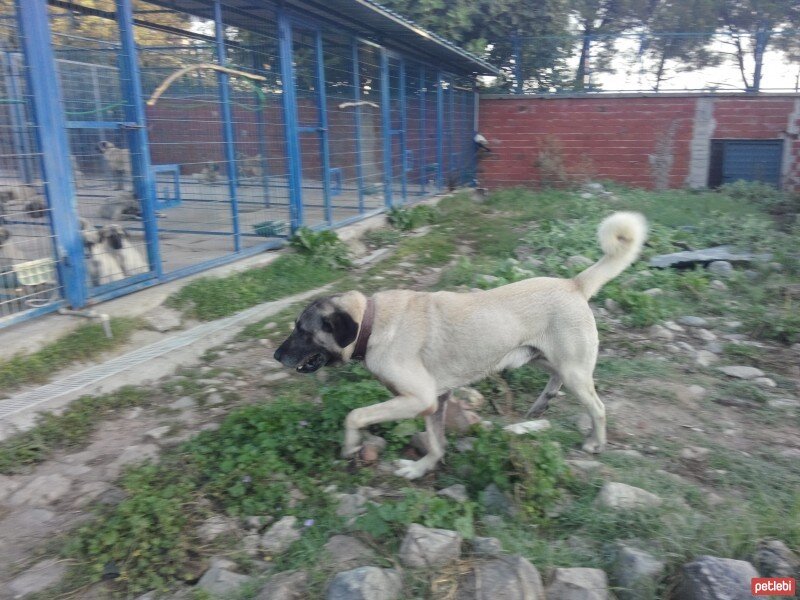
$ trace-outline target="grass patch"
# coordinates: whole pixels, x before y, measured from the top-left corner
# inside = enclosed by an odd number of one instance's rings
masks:
[[[44,461],[56,450],[81,447],[95,430],[100,420],[106,418],[114,411],[125,408],[150,404],[150,399],[147,392],[141,388],[125,387],[112,393],[100,396],[85,396],[75,400],[62,414],[46,413],[39,416],[36,424],[32,429],[15,435],[0,443],[0,473],[9,474],[21,471],[26,467]]]
[[[111,322],[112,338],[107,338],[101,324],[89,324],[83,325],[54,342],[33,353],[15,356],[9,360],[0,362],[0,387],[5,393],[27,384],[42,383],[51,378],[54,373],[76,363],[90,360],[127,342],[132,334],[139,326],[139,320],[128,318],[112,318]]]

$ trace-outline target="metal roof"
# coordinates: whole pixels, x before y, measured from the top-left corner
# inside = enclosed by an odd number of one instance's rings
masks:
[[[426,30],[404,17],[371,0],[284,0],[283,6],[310,15],[355,34],[375,41],[387,47],[435,64],[446,70],[463,75],[496,75],[500,73],[494,66],[439,36]],[[276,5],[268,0],[223,0],[223,8],[232,10],[226,18],[227,24],[246,28],[254,23],[247,16],[257,19],[269,19]],[[213,2],[209,0],[148,0],[154,4],[213,19]]]

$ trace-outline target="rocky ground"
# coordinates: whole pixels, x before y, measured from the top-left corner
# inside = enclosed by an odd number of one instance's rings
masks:
[[[715,312],[676,314],[643,328],[626,325],[626,307],[608,297],[594,305],[602,340],[596,383],[608,410],[609,450],[599,457],[580,452],[578,440],[589,428],[588,417],[568,394],[555,399],[546,417],[528,430],[548,430],[563,451],[575,487],[567,487],[547,515],[527,520],[515,491],[492,484],[478,490],[443,467],[447,477],[430,476],[411,489],[428,492],[475,518],[466,529],[402,523],[394,543],[386,543],[359,519],[408,496],[407,483],[389,475],[384,438],[372,437],[356,471],[375,473],[361,482],[351,467],[342,467],[343,478],[322,490],[338,520],[304,564],[300,547],[321,528],[320,518],[289,514],[230,515],[208,503],[202,520],[191,523],[194,560],[167,593],[151,591],[137,598],[219,598],[373,600],[406,598],[515,599],[548,600],[669,597],[687,599],[748,598],[751,576],[799,576],[797,513],[759,514],[762,496],[785,494],[797,498],[800,469],[800,346],[753,338],[735,317]],[[92,510],[118,506],[132,493],[118,482],[125,467],[175,450],[200,431],[214,432],[231,412],[287,394],[312,399],[326,383],[326,372],[310,381],[283,369],[270,357],[292,323],[293,311],[250,329],[234,342],[208,353],[202,362],[146,388],[147,406],[132,407],[99,424],[87,444],[55,453],[45,461],[0,479],[0,598],[83,598],[138,597],[119,580],[125,566],[108,561],[102,582],[80,575],[81,560],[63,549],[77,526],[95,523]],[[512,379],[461,390],[450,411],[451,455],[463,455],[483,446],[478,430],[489,420],[495,430],[523,420],[521,414],[539,388],[523,393]],[[357,269],[345,283],[373,289],[399,286],[425,290],[449,285],[446,274],[458,266],[452,258],[437,263],[423,250],[429,229],[423,229],[410,245],[391,246],[382,263]],[[723,296],[731,293],[726,267],[709,276],[710,289]],[[480,245],[466,239],[451,255],[480,257]],[[597,512],[615,530],[600,534],[587,524]],[[284,504],[303,507],[307,494],[294,488]],[[734,527],[712,534],[726,520],[741,521]],[[664,293],[655,285],[642,292],[655,298]],[[414,455],[415,439],[411,436],[404,454]],[[720,548],[737,549],[735,555],[714,555]],[[570,262],[579,267],[585,257],[573,255]]]

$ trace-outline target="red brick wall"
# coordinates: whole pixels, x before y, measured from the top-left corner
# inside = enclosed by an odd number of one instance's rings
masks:
[[[491,188],[519,185],[539,184],[543,176],[540,155],[544,147],[560,153],[568,176],[578,178],[585,175],[598,179],[606,179],[646,188],[697,186],[700,172],[706,170],[711,139],[783,139],[788,156],[782,172],[786,187],[800,188],[800,143],[796,137],[800,127],[800,96],[721,96],[717,97],[679,96],[525,97],[489,97],[480,99],[479,131],[489,140],[493,152],[480,162],[479,173],[480,185]],[[707,120],[709,112],[703,112],[699,103],[710,109],[711,125]]]

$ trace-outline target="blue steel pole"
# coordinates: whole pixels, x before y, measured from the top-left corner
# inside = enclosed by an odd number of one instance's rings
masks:
[[[391,208],[393,204],[392,192],[393,172],[392,147],[391,101],[389,60],[385,49],[381,47],[381,103],[383,138],[384,185],[385,197],[385,202],[386,206]]]
[[[16,12],[21,31],[21,40],[27,66],[27,75],[38,144],[41,151],[41,167],[47,201],[51,211],[50,222],[60,281],[65,299],[74,309],[86,305],[86,273],[82,238],[78,225],[76,195],[70,171],[70,153],[63,115],[63,103],[51,40],[46,0],[16,0]]]
[[[133,12],[130,0],[116,0],[117,18],[120,35],[121,47],[120,63],[124,97],[126,101],[124,106],[126,121],[135,124],[128,137],[129,142],[133,180],[135,194],[141,205],[150,268],[159,279],[162,275],[162,266],[158,241],[158,228],[155,209],[156,188],[154,175],[152,171],[148,136],[146,126],[146,115],[134,36]]]
[[[455,114],[455,94],[454,83],[451,78],[447,91],[447,122],[446,127],[447,132],[445,138],[447,163],[448,167],[447,172],[448,186],[452,183],[453,173],[457,168],[458,164],[454,165],[453,137],[456,133],[454,124]]]
[[[291,228],[293,232],[304,224],[302,197],[302,170],[299,146],[297,114],[297,105],[294,76],[291,21],[284,11],[280,10],[278,14],[280,59],[281,67],[281,78],[283,83],[282,96],[284,112],[284,128],[286,140],[290,197]]]
[[[436,156],[437,162],[436,185],[440,191],[444,185],[444,163],[443,140],[444,106],[444,101],[443,78],[441,72],[437,72],[437,108],[436,131]]]
[[[230,99],[230,91],[228,83],[228,75],[223,72],[218,72],[218,81],[223,127],[223,137],[228,180],[228,186],[231,203],[232,220],[235,252],[239,252],[241,248],[241,240],[238,204],[238,188],[236,168],[235,142],[232,113]],[[214,0],[215,39],[218,65],[226,66],[226,53],[222,15],[222,9],[220,0]]]
[[[407,180],[406,163],[407,159],[406,150],[407,149],[406,142],[407,118],[406,111],[406,90],[405,61],[399,58],[399,94],[400,116],[400,135],[401,169],[401,179],[402,201],[407,202]]]
[[[419,171],[420,175],[421,193],[424,196],[426,192],[427,176],[427,158],[426,154],[427,140],[427,119],[426,96],[427,92],[425,67],[421,65],[419,76],[420,87],[419,94],[420,99],[419,116],[419,136],[420,164]]]
[[[361,142],[362,132],[361,96],[360,83],[358,42],[356,38],[353,38],[352,45],[353,91],[355,106],[355,113],[354,113],[355,125],[356,174],[358,190],[358,199],[359,213],[362,215],[365,209],[364,202],[364,185]]]
[[[24,113],[24,99],[19,89],[18,70],[15,64],[15,54],[4,50],[4,76],[10,100],[9,112],[13,123],[11,130],[15,152],[19,157],[24,182],[30,185],[34,180],[33,171],[31,163],[32,152],[29,146]]]
[[[325,219],[328,225],[332,225],[333,221],[330,187],[330,164],[327,110],[327,100],[326,96],[323,45],[321,32],[316,29],[315,34],[316,58],[316,72],[318,92],[317,96],[319,121],[319,139],[323,173],[322,174],[323,196]]]
[[[264,96],[256,91],[253,92],[258,106],[256,113],[256,120],[259,154],[259,161],[261,172],[262,185],[264,190],[265,209],[271,206],[270,194],[269,167],[267,157],[268,150],[266,140],[267,135],[264,116]],[[254,71],[264,71],[259,68],[256,51],[252,55]]]

